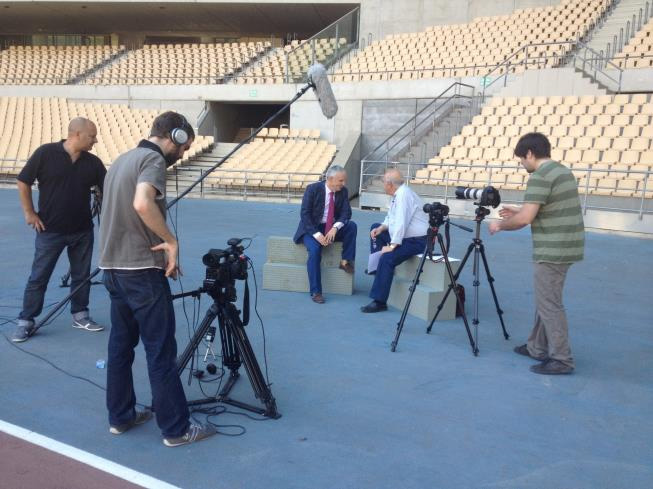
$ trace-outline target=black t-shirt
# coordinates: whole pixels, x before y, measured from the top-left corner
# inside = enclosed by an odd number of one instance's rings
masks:
[[[70,156],[63,147],[63,140],[57,143],[51,143],[40,146],[29,159],[16,179],[30,186],[37,180],[39,189],[38,214],[44,223],[46,232],[67,233],[80,232],[92,228],[90,201],[91,195],[91,187],[97,185],[102,189],[106,170],[100,159],[89,152],[82,151],[77,161],[73,163]]]

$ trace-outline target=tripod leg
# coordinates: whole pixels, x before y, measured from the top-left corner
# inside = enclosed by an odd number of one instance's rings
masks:
[[[416,288],[419,282],[419,278],[423,270],[423,267],[429,251],[429,245],[428,242],[421,258],[412,283],[409,289],[409,295],[403,309],[402,314],[398,323],[395,337],[391,344],[391,351],[395,353],[398,340],[403,328],[410,304]]]
[[[98,274],[101,270],[100,268],[96,268],[88,277],[73,290],[68,295],[52,308],[52,309],[39,323],[33,330],[30,336],[36,333],[36,331],[45,325],[49,319],[55,315],[60,309],[66,305],[71,298]]]
[[[211,324],[217,315],[218,313],[218,308],[215,301],[211,306],[182,354],[177,359],[177,367],[178,375],[181,375],[193,356],[195,351],[201,343],[202,340],[205,336]]]
[[[506,329],[503,318],[503,310],[500,308],[494,285],[494,279],[490,272],[489,266],[486,258],[484,245],[481,242],[480,248],[480,252],[483,262],[486,274],[491,290],[496,308],[500,321],[503,333],[505,339],[508,340],[510,337]]]
[[[260,414],[276,419],[282,416],[277,412],[276,402],[264,378],[242,323],[238,315],[238,311],[233,304],[227,303],[221,316],[224,320],[225,332],[229,339],[236,348],[235,349],[240,355],[256,397],[264,403],[267,409]],[[230,403],[246,409],[252,409],[248,405],[227,399],[219,399],[224,402],[231,401]],[[224,389],[220,394],[221,398],[226,396],[229,392]]]
[[[428,333],[430,333],[434,323],[437,318],[447,299],[454,285],[454,281],[451,281],[446,292],[437,308],[437,309],[426,331]],[[461,273],[465,264],[467,261],[474,247],[472,242],[468,248],[455,275],[454,274],[454,279],[457,280]]]
[[[478,311],[479,307],[479,288],[480,284],[479,261],[479,247],[477,242],[475,242],[474,250],[473,267],[473,277],[474,299],[474,308],[473,306],[474,315],[472,321],[474,328],[474,338],[477,345],[478,345],[478,333],[479,315]]]
[[[465,327],[472,349],[473,354],[477,356],[479,351],[475,343],[470,330],[466,314],[464,309],[464,305],[457,289],[456,277],[453,272],[449,261],[441,235],[438,232],[437,236],[449,277],[451,281],[451,287],[462,310],[462,315]]]

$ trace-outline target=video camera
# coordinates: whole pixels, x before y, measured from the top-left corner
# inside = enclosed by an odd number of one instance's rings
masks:
[[[238,238],[232,238],[228,240],[229,249],[211,249],[203,256],[202,261],[206,268],[206,277],[204,283],[204,288],[208,290],[216,288],[226,288],[233,289],[228,285],[234,285],[235,280],[247,280],[247,258],[243,253],[245,248],[239,244],[243,241]],[[235,300],[235,288],[233,288],[234,298],[228,298],[229,301]]]
[[[490,206],[494,208],[498,207],[501,202],[499,191],[492,186],[488,186],[482,189],[475,189],[458,186],[455,191],[455,195],[457,199],[461,199],[476,200],[477,205],[482,206]]]

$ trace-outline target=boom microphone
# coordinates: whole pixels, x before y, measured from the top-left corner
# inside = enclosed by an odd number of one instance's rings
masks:
[[[317,98],[324,116],[330,119],[334,117],[338,110],[337,103],[327,76],[326,68],[322,64],[316,63],[309,68],[308,75],[308,80]]]

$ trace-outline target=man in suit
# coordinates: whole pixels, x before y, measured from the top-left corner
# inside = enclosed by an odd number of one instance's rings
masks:
[[[352,214],[346,185],[346,173],[343,167],[334,164],[327,170],[325,182],[316,182],[308,186],[303,197],[301,208],[301,219],[293,240],[298,244],[303,242],[308,252],[307,269],[309,278],[311,299],[316,303],[323,304],[325,300],[322,294],[320,263],[322,248],[330,245],[335,241],[343,242],[342,260],[339,267],[349,274],[354,274],[355,247],[357,230],[356,224],[350,220]]]

